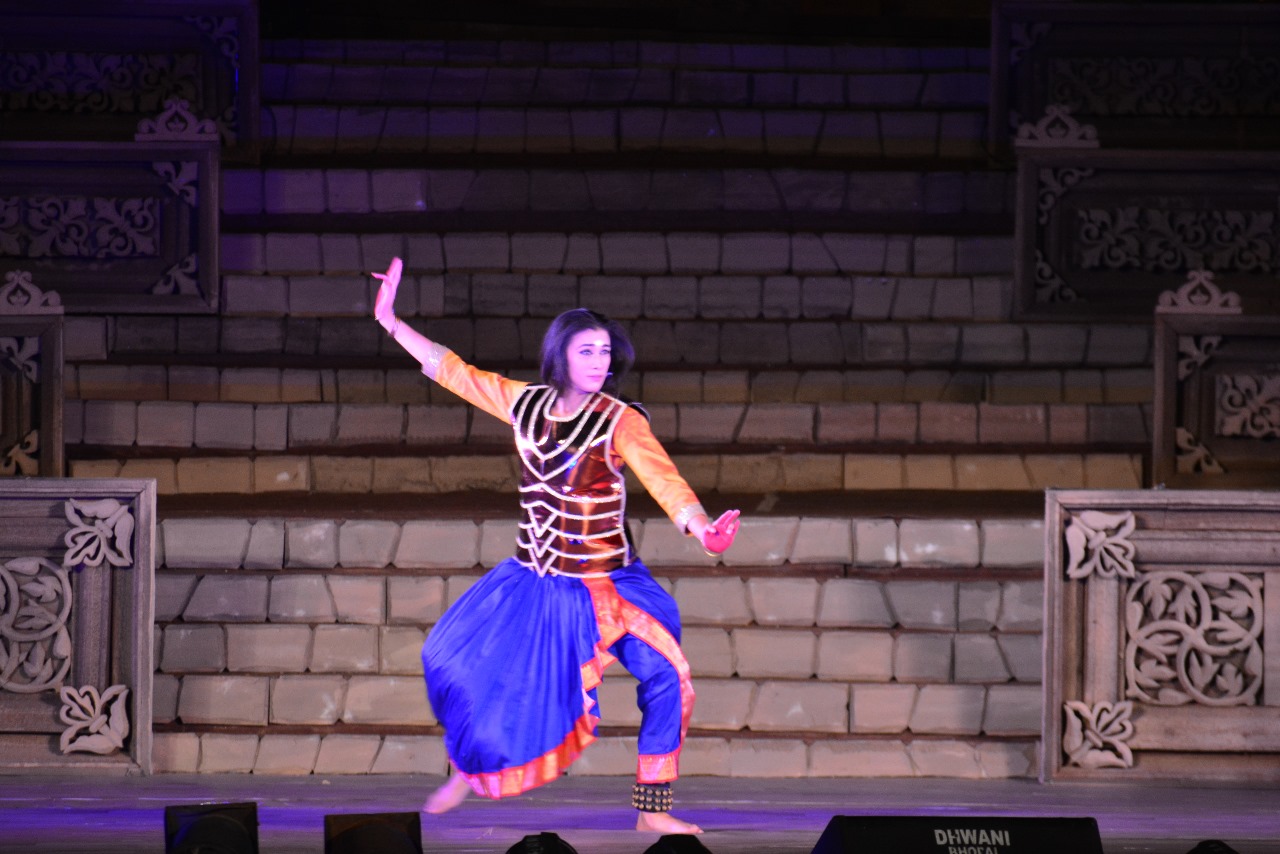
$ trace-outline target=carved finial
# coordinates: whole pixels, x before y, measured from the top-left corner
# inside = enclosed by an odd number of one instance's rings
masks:
[[[16,270],[5,273],[5,285],[0,288],[0,314],[8,315],[23,314],[63,314],[63,309],[59,296],[53,291],[43,291],[32,283],[32,274],[26,271]]]
[[[1165,291],[1159,296],[1156,311],[1160,313],[1235,314],[1242,314],[1242,309],[1239,296],[1234,292],[1223,292],[1214,281],[1214,273],[1207,270],[1194,270],[1189,272],[1187,281],[1175,291]]]
[[[135,141],[219,141],[219,133],[216,123],[209,119],[199,119],[190,109],[188,101],[175,97],[165,100],[165,109],[156,119],[145,119],[139,122],[135,137]]]
[[[1063,104],[1047,105],[1045,116],[1034,123],[1024,123],[1019,126],[1014,143],[1018,147],[1053,148],[1098,148],[1100,144],[1095,126],[1080,123],[1072,116],[1068,107]]]

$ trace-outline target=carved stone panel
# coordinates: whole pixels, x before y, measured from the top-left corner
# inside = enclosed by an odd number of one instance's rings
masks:
[[[155,481],[96,479],[30,479],[7,482],[0,506],[0,772],[45,767],[150,772],[153,652]]]
[[[58,291],[68,314],[87,312],[209,312],[216,309],[218,276],[217,214],[218,210],[218,150],[208,143],[137,142],[133,143],[0,143],[0,276],[18,270],[29,271],[43,288]]]
[[[1159,294],[1183,284],[1191,271],[1208,270],[1227,280],[1252,311],[1280,313],[1280,171],[1274,154],[1032,149],[1019,149],[1015,271],[1017,312],[1021,317],[1148,321]]]
[[[0,113],[4,114],[6,140],[131,140],[140,122],[159,115],[170,97],[184,99],[198,117],[213,122],[230,157],[249,161],[257,158],[259,117],[257,5],[249,0],[171,3],[110,1],[94,3],[54,0],[50,2],[5,4],[0,16]]]
[[[1155,373],[1156,383],[1152,472],[1153,484],[1189,488],[1275,488],[1280,482],[1280,355],[1280,316],[1266,317],[1157,313],[1155,329]]]
[[[1041,778],[1117,780],[1185,778],[1280,782],[1280,491],[1062,491],[1050,490],[1046,496],[1045,633]]]
[[[0,478],[37,476],[57,477],[62,475],[64,462],[63,429],[63,319],[60,301],[56,294],[42,292],[24,270],[6,274],[0,287]]]
[[[992,57],[993,91],[989,128],[993,150],[1007,148],[1019,125],[1037,120],[1050,104],[1066,107],[1076,119],[1094,126],[1107,147],[1207,149],[1271,148],[1280,145],[1280,66],[1273,60],[1280,51],[1280,17],[1266,4],[1104,3],[1021,2],[1017,0],[995,0],[992,13]]]

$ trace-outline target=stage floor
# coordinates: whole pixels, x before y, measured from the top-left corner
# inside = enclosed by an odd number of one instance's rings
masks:
[[[808,854],[832,815],[1087,816],[1097,818],[1106,854],[1184,854],[1202,839],[1221,839],[1241,854],[1280,853],[1280,790],[1199,786],[1055,783],[921,779],[819,779],[775,780],[694,777],[677,784],[677,814],[704,827],[702,842],[712,854]],[[258,805],[261,854],[320,854],[323,850],[323,818],[330,813],[414,812],[441,777],[292,777],[165,775],[150,777],[52,776],[28,773],[0,778],[0,852],[163,853],[163,809],[167,805],[212,802],[255,801]],[[634,832],[628,778],[568,777],[521,797],[492,803],[474,797],[446,816],[421,816],[426,854],[503,853],[527,834],[552,830],[582,854],[642,854],[657,837]]]

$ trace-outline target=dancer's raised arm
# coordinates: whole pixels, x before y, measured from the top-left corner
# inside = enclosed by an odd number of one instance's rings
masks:
[[[373,312],[375,318],[391,337],[422,365],[423,373],[435,380],[444,348],[401,321],[394,311],[394,304],[403,268],[403,261],[398,257],[394,257],[385,273],[371,273],[381,283],[375,301]]]

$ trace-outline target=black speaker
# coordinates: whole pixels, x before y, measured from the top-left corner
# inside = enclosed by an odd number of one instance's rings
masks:
[[[1203,840],[1188,852],[1188,854],[1239,854],[1234,848],[1219,840]]]
[[[423,854],[420,815],[416,812],[400,813],[354,814],[326,814],[324,822],[325,854]]]
[[[643,853],[646,854],[710,854],[709,850],[704,846],[697,836],[689,834],[668,834],[662,836]]]
[[[549,832],[528,835],[507,850],[507,854],[577,854],[576,850],[556,834]]]
[[[258,854],[258,824],[256,803],[178,805],[166,807],[164,812],[165,842],[165,854]]]
[[[1091,818],[965,817],[926,816],[834,816],[813,849],[813,854],[879,854],[890,851],[894,854],[1103,854],[1096,821]]]

